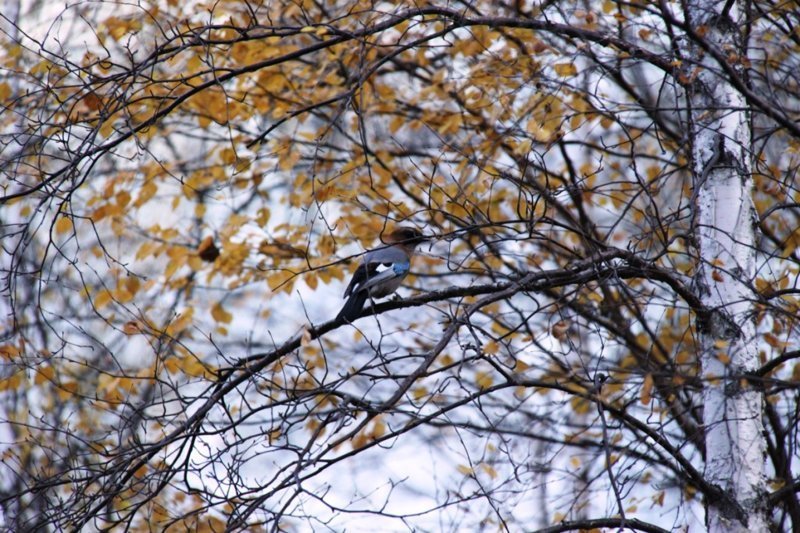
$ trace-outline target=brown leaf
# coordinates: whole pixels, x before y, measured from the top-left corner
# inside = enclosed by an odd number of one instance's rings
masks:
[[[555,323],[551,328],[551,332],[552,336],[558,340],[562,341],[566,339],[567,333],[569,326],[568,322],[562,320]]]
[[[136,334],[141,332],[141,325],[136,321],[127,321],[123,326],[123,332],[129,335]]]

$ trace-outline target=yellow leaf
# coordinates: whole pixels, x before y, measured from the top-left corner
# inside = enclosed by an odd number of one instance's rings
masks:
[[[309,274],[305,276],[304,280],[306,284],[309,288],[313,290],[317,288],[318,284],[318,277],[312,273],[309,273]]]
[[[183,310],[183,312],[178,314],[174,320],[170,322],[167,328],[167,334],[174,335],[184,330],[191,325],[193,317],[194,309],[190,307]]]
[[[490,355],[496,355],[499,351],[500,348],[498,343],[493,340],[485,344],[483,348],[483,353]]]
[[[233,315],[224,309],[221,302],[218,302],[212,306],[211,311],[211,315],[214,320],[218,322],[227,324],[232,321]]]
[[[491,387],[493,383],[493,379],[491,373],[484,371],[477,371],[475,377],[475,381],[479,388],[484,389]]]
[[[267,282],[271,290],[275,292],[285,292],[290,293],[292,289],[294,275],[292,272],[283,270],[275,272],[267,277]]]
[[[370,435],[375,439],[382,437],[385,433],[386,429],[386,425],[381,418],[376,418],[373,429]]]
[[[135,202],[134,203],[134,207],[140,207],[154,196],[157,192],[158,188],[154,180],[151,179],[144,184],[139,190],[139,193]]]
[[[641,395],[640,396],[640,400],[643,405],[648,405],[651,401],[652,398],[651,395],[654,382],[652,374],[648,373],[645,377],[642,387]]]
[[[33,76],[39,76],[40,74],[44,74],[49,71],[53,64],[49,61],[45,59],[39,62],[28,70],[28,73]]]
[[[99,309],[103,308],[105,306],[110,302],[112,298],[111,293],[107,290],[102,290],[95,299],[95,307]]]
[[[514,147],[513,152],[516,156],[517,155],[523,156],[531,152],[532,144],[533,140],[529,139],[523,139]]]
[[[785,348],[788,344],[787,342],[781,341],[778,337],[773,334],[768,332],[764,336],[765,341],[771,346],[775,348]]]
[[[574,63],[562,63],[554,65],[554,68],[558,76],[567,77],[573,76],[577,74],[577,68]]]
[[[170,374],[177,374],[180,369],[180,359],[176,356],[172,356],[164,361],[164,366]]]
[[[116,194],[116,201],[120,208],[124,208],[130,203],[131,197],[130,193],[126,191],[121,191]]]
[[[97,385],[97,389],[108,392],[107,391],[111,390],[117,386],[120,378],[105,373],[98,376]]]
[[[118,40],[128,33],[134,32],[140,30],[142,27],[142,20],[137,17],[126,18],[110,17],[105,22],[105,24],[108,29],[110,35],[116,40]]]
[[[458,472],[466,476],[470,476],[474,475],[474,469],[466,465],[458,465],[457,468]]]
[[[22,381],[23,372],[19,371],[8,377],[0,380],[0,391],[14,390],[19,387]]]
[[[61,383],[57,391],[59,398],[64,401],[71,399],[77,394],[79,390],[79,386],[77,382],[73,381],[67,381],[62,383]]]
[[[119,288],[114,291],[114,296],[115,300],[123,304],[128,303],[134,299],[134,295],[125,288]]]
[[[145,464],[138,468],[134,473],[134,477],[138,478],[136,479],[141,479],[145,477],[150,469],[149,468],[147,464]]]
[[[271,444],[281,437],[282,433],[280,429],[274,429],[268,433],[268,443]]]
[[[15,346],[11,344],[0,346],[0,356],[5,359],[11,360],[15,357],[19,355],[19,349]]]
[[[427,388],[423,387],[418,387],[412,390],[412,398],[417,401],[421,399],[426,396],[428,392]]]
[[[580,414],[587,414],[590,410],[591,406],[590,402],[580,397],[574,397],[570,399],[570,403],[575,413]]]
[[[329,198],[334,197],[338,194],[338,190],[334,182],[326,185],[317,187],[314,192],[315,199],[319,202],[326,202]]]
[[[257,216],[255,222],[260,226],[266,226],[270,218],[271,213],[269,208],[263,207],[265,208],[260,208],[257,212]]]
[[[73,224],[71,219],[66,216],[61,216],[58,220],[55,225],[55,230],[57,234],[63,234],[68,232],[73,229]]]
[[[157,247],[156,243],[151,241],[145,241],[139,248],[135,256],[137,260],[142,260],[153,252]]]
[[[200,377],[205,376],[206,372],[206,368],[197,358],[193,356],[184,357],[182,361],[181,368],[185,374],[191,377]]]
[[[36,385],[40,385],[46,382],[52,382],[54,378],[55,374],[54,368],[50,365],[45,365],[37,369],[37,373],[34,378],[34,382]]]
[[[229,165],[234,163],[237,159],[236,152],[232,148],[228,147],[221,150],[219,156],[222,162]]]
[[[0,83],[0,101],[4,101],[10,97],[12,93],[11,88],[9,84],[5,82],[1,82],[3,83]]]
[[[185,256],[178,256],[169,261],[165,270],[164,275],[167,278],[171,278],[176,272],[179,268],[186,264],[188,258],[184,255]]]
[[[488,474],[491,479],[496,479],[498,476],[498,474],[495,468],[494,468],[490,465],[486,463],[483,463],[480,465],[482,470],[487,474]]]
[[[370,442],[367,435],[362,432],[353,438],[351,444],[354,449],[360,449],[366,445]]]

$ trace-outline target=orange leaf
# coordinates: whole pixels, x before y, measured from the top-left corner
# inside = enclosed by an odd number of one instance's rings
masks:
[[[19,355],[19,349],[15,346],[11,344],[7,344],[0,347],[0,355],[5,359],[11,360],[15,357]]]
[[[651,395],[654,382],[652,374],[646,374],[642,387],[640,398],[641,403],[644,405],[648,405],[651,401],[652,397]]]

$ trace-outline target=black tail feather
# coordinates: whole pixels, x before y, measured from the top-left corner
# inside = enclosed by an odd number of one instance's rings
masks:
[[[337,320],[343,320],[347,322],[352,322],[359,317],[367,298],[367,291],[356,291],[355,293],[351,294],[337,316]]]

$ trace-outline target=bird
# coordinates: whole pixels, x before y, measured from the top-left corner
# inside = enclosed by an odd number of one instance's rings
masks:
[[[360,315],[367,298],[382,298],[395,292],[409,272],[411,259],[414,253],[416,246],[428,239],[418,229],[411,227],[399,227],[387,235],[383,240],[387,246],[376,248],[367,252],[364,256],[345,291],[343,297],[347,299],[336,319],[352,323]]]

